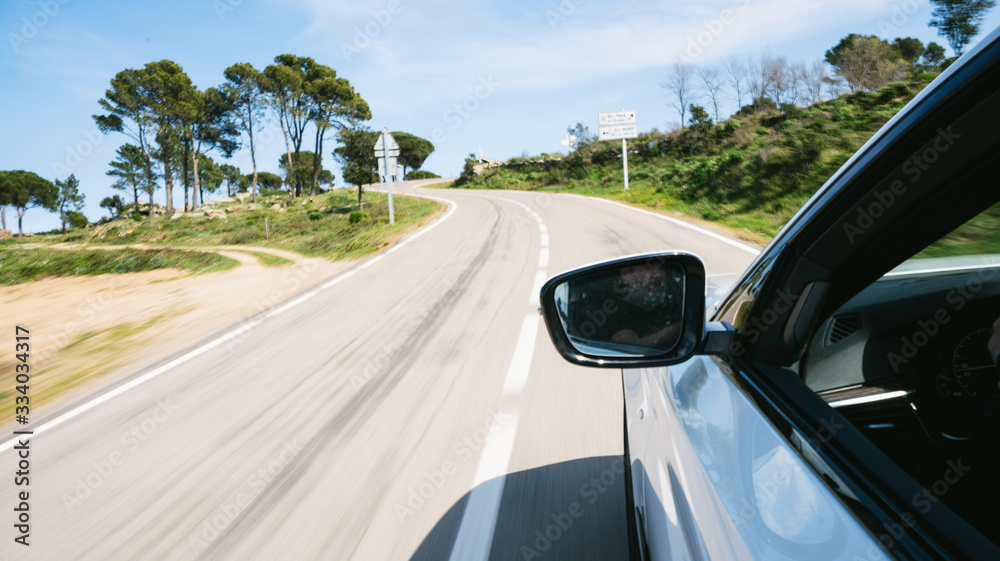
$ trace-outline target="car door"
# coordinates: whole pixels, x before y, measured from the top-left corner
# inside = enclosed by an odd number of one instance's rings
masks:
[[[915,511],[911,503],[924,489],[803,383],[796,366],[818,326],[844,302],[910,256],[998,200],[994,174],[1000,152],[992,124],[1000,123],[1000,48],[996,31],[895,118],[832,178],[757,259],[712,319],[730,325],[737,333],[729,350],[698,356],[678,365],[640,370],[645,396],[626,393],[626,415],[634,419],[647,403],[651,429],[641,451],[631,449],[633,465],[640,463],[643,477],[634,479],[649,554],[652,559],[777,559],[996,558],[998,548],[940,503]]]
[[[681,365],[641,371],[650,393],[647,400],[652,431],[641,457],[645,474],[642,491],[646,541],[651,560],[701,559],[813,559],[868,558],[868,551],[879,551],[877,543],[804,460],[790,442],[781,435],[736,382],[737,375],[720,360],[710,356],[698,356]],[[629,403],[630,409],[641,404]]]

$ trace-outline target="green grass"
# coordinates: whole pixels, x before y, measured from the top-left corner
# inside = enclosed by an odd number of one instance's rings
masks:
[[[978,215],[931,245],[914,257],[921,258],[946,257],[960,255],[979,255],[1000,254],[1000,204],[996,204]]]
[[[47,277],[132,273],[172,267],[184,269],[197,273],[219,271],[235,267],[239,264],[236,260],[213,253],[167,249],[160,250],[122,249],[113,251],[80,249],[68,250],[41,248],[22,248],[5,246],[0,248],[0,286],[16,285]]]
[[[439,189],[445,189],[453,187],[456,181],[442,181],[444,182],[439,182],[423,185],[422,188]]]
[[[270,253],[248,250],[236,250],[240,252],[248,254],[256,258],[263,265],[271,267],[278,267],[293,263],[291,260]]]
[[[486,169],[480,176],[472,173],[470,161],[454,187],[569,192],[606,198],[717,223],[740,237],[765,244],[851,155],[927,84],[921,83],[895,83],[881,91],[850,94],[786,114],[777,111],[743,112],[717,125],[701,125],[665,134],[654,131],[629,142],[630,190],[624,191],[620,142],[594,142],[579,148],[569,156],[544,154],[534,158],[514,158],[501,167]]]
[[[200,214],[186,215],[174,220],[162,215],[136,222],[131,219],[117,220],[83,231],[73,231],[65,235],[55,234],[25,238],[32,243],[57,243],[68,241],[75,243],[124,245],[139,244],[178,247],[190,247],[224,245],[253,245],[288,250],[307,256],[334,259],[350,259],[363,257],[387,246],[425,222],[443,207],[438,203],[394,196],[395,225],[389,224],[387,195],[365,191],[363,198],[363,211],[369,214],[368,219],[352,224],[348,220],[349,213],[357,209],[357,194],[346,190],[336,190],[314,197],[310,204],[308,196],[290,200],[285,194],[260,198],[252,209],[247,203],[224,203],[214,208],[230,210],[224,219],[213,219]],[[284,212],[270,208],[276,204],[285,204]]]

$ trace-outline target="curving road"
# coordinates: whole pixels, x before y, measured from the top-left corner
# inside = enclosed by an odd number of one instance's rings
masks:
[[[613,203],[568,195],[423,189],[408,183],[393,190],[448,200],[451,208],[439,221],[387,251],[263,313],[208,336],[162,363],[144,366],[39,422],[31,442],[31,547],[13,543],[15,440],[0,445],[3,526],[0,559],[242,559],[462,559],[620,559],[625,551],[621,379],[618,372],[577,368],[557,357],[537,313],[537,291],[545,277],[594,261],[644,251],[684,249],[702,256],[711,275],[743,270],[756,252],[742,244]]]

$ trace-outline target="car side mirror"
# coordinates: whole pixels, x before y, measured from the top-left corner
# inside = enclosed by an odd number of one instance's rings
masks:
[[[566,360],[580,365],[617,368],[672,365],[687,360],[700,348],[705,338],[705,303],[706,277],[704,264],[695,256],[687,253],[672,252],[639,255],[600,263],[560,274],[547,281],[541,291],[541,310],[551,338],[557,349]]]

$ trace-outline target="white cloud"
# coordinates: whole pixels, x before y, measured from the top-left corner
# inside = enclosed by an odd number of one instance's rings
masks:
[[[413,6],[401,0],[402,10],[394,20],[378,32],[353,60],[349,71],[351,80],[389,86],[394,83],[411,84],[404,96],[411,101],[422,96],[420,90],[425,87],[429,97],[440,99],[442,92],[451,92],[450,99],[462,98],[476,85],[475,76],[492,74],[510,92],[548,90],[613,78],[616,72],[664,69],[678,56],[695,54],[696,62],[713,62],[735,52],[755,53],[767,46],[791,41],[856,21],[870,21],[891,12],[893,3],[888,0],[858,0],[811,2],[796,0],[747,0],[706,3],[661,3],[655,6],[617,8],[588,0],[574,4],[576,12],[563,15],[554,1],[519,12],[513,5],[507,14],[475,4],[450,5],[445,11],[441,2]],[[389,2],[324,2],[320,0],[300,0],[313,17],[309,32],[324,34],[331,40],[327,48],[341,60],[340,46],[371,19],[371,12],[384,9]],[[550,25],[552,13],[562,18]],[[811,53],[810,58],[818,58],[822,53]]]

